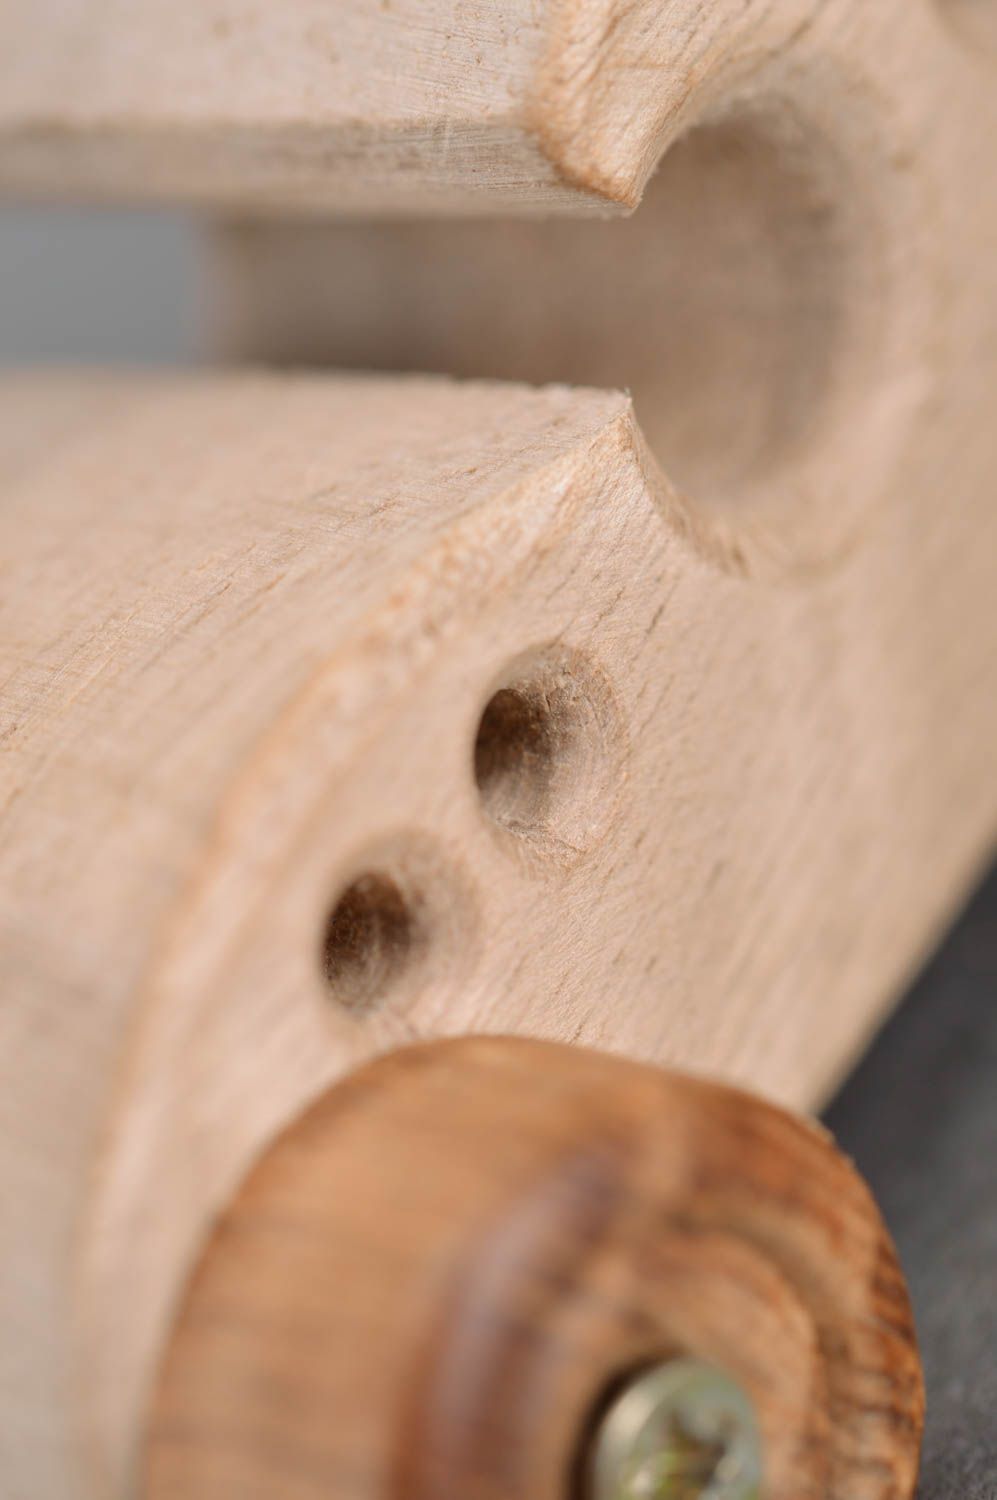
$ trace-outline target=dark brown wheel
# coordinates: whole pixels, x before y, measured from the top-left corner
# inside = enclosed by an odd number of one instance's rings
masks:
[[[476,1038],[411,1048],[365,1067],[329,1093],[270,1147],[219,1224],[192,1279],[163,1365],[145,1452],[145,1500],[640,1500],[749,1500],[887,1500],[913,1493],[924,1398],[908,1299],[893,1248],[866,1188],[823,1131],[743,1093],[584,1051],[521,1040]]]

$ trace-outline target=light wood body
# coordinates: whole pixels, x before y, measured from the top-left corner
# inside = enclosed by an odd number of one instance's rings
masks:
[[[878,505],[863,543],[823,574],[778,582],[747,578],[719,535],[649,467],[625,398],[560,389],[244,376],[203,379],[20,381],[5,393],[3,542],[4,814],[2,823],[4,1152],[3,1461],[17,1497],[100,1493],[133,1461],[143,1398],[183,1277],[207,1226],[270,1136],[362,1057],[416,1035],[494,1028],[587,1042],[718,1074],[800,1106],[816,1104],[851,1058],[978,868],[995,822],[991,507],[951,514],[914,490]],[[320,955],[325,923],[342,890],[365,873],[387,874],[408,902],[412,933],[399,947],[383,910],[358,966],[343,935],[331,992]],[[475,734],[490,694],[515,685],[551,712],[547,741],[495,723],[475,780]]]
[[[691,125],[749,99],[794,104],[833,122],[832,139],[852,130],[871,139],[863,116],[886,110],[894,170],[910,168],[909,151],[929,152],[955,128],[964,131],[976,172],[986,158],[971,148],[990,140],[997,31],[984,0],[754,0],[703,5],[700,0],[391,0],[338,0],[334,12],[321,0],[289,0],[277,10],[238,0],[9,0],[0,14],[0,191],[46,197],[191,201],[214,207],[344,213],[620,212],[636,205],[665,148]]]

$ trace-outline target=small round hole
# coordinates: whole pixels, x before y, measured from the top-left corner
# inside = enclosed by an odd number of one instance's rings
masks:
[[[370,1013],[390,1004],[396,1014],[430,990],[440,1002],[476,960],[478,923],[475,890],[465,871],[449,857],[436,840],[413,828],[380,837],[352,855],[347,865],[339,864],[334,901],[322,923],[318,962],[330,999],[353,1013]]]
[[[619,776],[620,740],[615,704],[608,684],[574,653],[540,652],[519,660],[487,702],[479,720],[473,751],[474,777],[484,811],[503,830],[561,857],[579,853],[590,846],[601,832],[614,804]]]
[[[563,738],[563,726],[559,726],[548,702],[540,692],[531,692],[528,687],[502,688],[490,698],[480,720],[474,751],[475,777],[485,808],[496,821],[519,832],[546,820],[556,777],[559,740]]]
[[[322,969],[333,996],[350,1009],[370,1009],[408,966],[423,941],[420,926],[412,906],[396,881],[384,873],[368,872],[356,877],[340,896],[330,914],[325,929],[322,948]]]

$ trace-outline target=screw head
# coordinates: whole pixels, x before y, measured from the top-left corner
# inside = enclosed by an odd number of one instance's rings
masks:
[[[619,1392],[601,1418],[590,1451],[588,1500],[759,1500],[762,1478],[762,1445],[754,1407],[743,1389],[722,1371],[693,1359],[676,1359],[637,1373]]]

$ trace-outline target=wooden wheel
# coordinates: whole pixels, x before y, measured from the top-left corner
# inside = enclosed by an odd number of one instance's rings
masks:
[[[145,1500],[319,1500],[558,1500],[562,1497],[748,1496],[744,1452],[757,1445],[766,1500],[885,1500],[913,1492],[924,1398],[910,1310],[896,1256],[866,1187],[821,1130],[741,1092],[584,1051],[525,1040],[475,1038],[403,1050],[362,1069],[331,1091],[268,1149],[214,1230],[179,1311],[152,1408],[144,1465]],[[649,1423],[619,1418],[620,1392],[647,1391],[648,1370],[659,1383],[646,1411],[692,1464],[639,1487],[618,1446],[648,1441]],[[726,1413],[699,1433],[689,1372],[720,1390]]]

